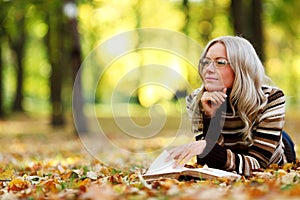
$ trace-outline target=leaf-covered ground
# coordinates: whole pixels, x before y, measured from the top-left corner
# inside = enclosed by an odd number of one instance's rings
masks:
[[[177,199],[228,199],[232,200],[249,199],[300,199],[300,163],[288,164],[283,167],[271,166],[266,170],[258,172],[253,177],[241,179],[233,182],[225,179],[205,180],[189,180],[181,181],[169,179],[147,183],[140,176],[141,170],[133,167],[127,170],[120,170],[106,166],[88,154],[78,137],[74,133],[73,128],[69,127],[58,129],[51,129],[47,120],[27,117],[9,119],[0,121],[0,199],[7,199],[101,199]],[[291,122],[289,127],[297,126],[297,122]],[[129,161],[124,158],[124,164]]]

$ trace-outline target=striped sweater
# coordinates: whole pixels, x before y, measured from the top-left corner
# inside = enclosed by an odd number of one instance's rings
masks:
[[[284,147],[281,133],[284,125],[285,109],[285,98],[283,93],[280,89],[269,86],[264,86],[262,89],[268,100],[267,104],[259,113],[252,128],[252,134],[253,142],[251,143],[242,140],[241,132],[244,127],[244,123],[237,114],[234,117],[230,106],[227,106],[226,112],[219,114],[222,122],[219,122],[221,128],[213,130],[221,133],[212,133],[217,134],[218,140],[212,144],[212,149],[203,157],[198,156],[197,161],[201,164],[206,164],[210,167],[218,168],[229,171],[235,171],[239,174],[250,176],[253,170],[261,168],[265,168],[272,163],[283,164],[287,162],[284,153]],[[199,108],[199,95],[200,89],[195,89],[186,99],[188,113],[192,121],[192,129],[195,134],[196,132],[196,140],[203,139],[209,140],[206,135],[211,119],[207,118],[203,112]]]

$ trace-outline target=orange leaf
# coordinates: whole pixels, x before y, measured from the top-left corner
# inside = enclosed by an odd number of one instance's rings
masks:
[[[8,191],[20,191],[26,189],[30,186],[30,183],[21,178],[16,178],[12,180],[8,185]]]
[[[58,184],[54,179],[50,179],[46,181],[41,184],[42,185],[43,185],[46,191],[54,192],[55,193],[59,192],[59,190],[57,186],[58,186]]]

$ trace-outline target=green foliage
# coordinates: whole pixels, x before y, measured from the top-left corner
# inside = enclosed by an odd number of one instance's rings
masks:
[[[121,32],[146,27],[164,28],[181,32],[185,30],[188,35],[202,45],[214,37],[233,33],[230,16],[230,0],[210,0],[188,1],[188,11],[183,6],[183,1],[146,0],[126,1],[78,0],[77,4],[80,36],[81,36],[81,48],[83,52],[83,58],[87,57],[93,48],[110,37]],[[1,36],[2,40],[1,47],[3,52],[2,59],[4,67],[4,75],[3,80],[5,93],[4,93],[6,109],[12,104],[15,88],[16,74],[11,66],[15,66],[14,56],[7,44],[5,35],[9,35],[13,38],[18,38],[18,20],[24,15],[26,26],[27,37],[26,46],[26,53],[23,60],[25,64],[24,106],[26,110],[32,112],[49,112],[49,79],[52,72],[49,60],[44,43],[46,35],[50,30],[46,20],[46,11],[51,11],[62,1],[29,0],[31,1],[1,1],[0,13],[1,23]],[[298,53],[300,49],[299,41],[300,29],[298,25],[299,13],[300,1],[296,0],[265,0],[263,4],[263,19],[265,40],[266,60],[265,64],[267,73],[279,87],[283,88],[288,98],[288,104],[295,104],[299,102],[298,88],[300,72],[299,68],[300,60]],[[99,101],[103,98],[112,87],[111,73],[102,79],[102,91],[97,93]],[[199,79],[193,67],[187,67],[189,80],[195,88],[199,85]],[[65,91],[71,92],[72,86],[70,79],[64,83]],[[122,64],[125,71],[128,65]],[[70,105],[69,99],[64,100]],[[65,98],[70,98],[66,94]]]
[[[299,91],[297,85],[299,85],[299,78],[300,74],[299,67],[300,57],[298,53],[300,49],[299,42],[299,37],[300,29],[298,25],[300,15],[298,10],[294,8],[299,8],[300,2],[296,0],[279,0],[275,1],[269,0],[265,2],[264,6],[265,38],[265,47],[267,56],[266,69],[269,75],[277,85],[285,91],[287,97],[287,103],[293,105],[299,103]]]

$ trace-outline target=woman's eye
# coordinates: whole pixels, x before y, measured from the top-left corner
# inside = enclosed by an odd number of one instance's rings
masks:
[[[227,61],[223,60],[217,60],[216,63],[218,65],[226,65],[227,63]]]
[[[203,65],[209,65],[210,63],[210,61],[205,61],[204,60]]]

